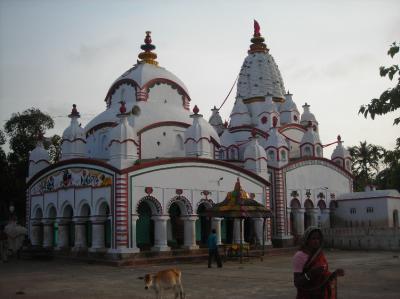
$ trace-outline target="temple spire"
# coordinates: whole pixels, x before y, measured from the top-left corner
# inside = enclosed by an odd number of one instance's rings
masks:
[[[153,52],[152,51],[156,48],[152,43],[151,35],[151,31],[146,31],[146,36],[144,40],[145,44],[141,45],[141,49],[145,52],[141,52],[138,56],[140,60],[141,59],[140,63],[147,63],[152,64],[157,66],[159,64],[158,63],[155,59],[157,58],[157,54]]]
[[[269,51],[269,50],[264,42],[265,40],[261,35],[260,31],[260,27],[259,23],[255,20],[254,21],[254,32],[252,40],[251,38],[252,45],[251,43],[250,48],[248,51],[249,54],[259,52],[265,53]]]

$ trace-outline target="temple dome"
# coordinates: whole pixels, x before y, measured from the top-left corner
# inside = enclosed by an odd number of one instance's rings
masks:
[[[150,32],[146,33],[145,44],[140,47],[145,51],[138,55],[141,60],[131,68],[125,72],[114,81],[109,89],[105,98],[107,105],[107,109],[91,120],[85,127],[86,134],[90,134],[93,129],[100,126],[112,127],[118,124],[119,105],[120,101],[125,101],[127,111],[129,111],[136,105],[141,109],[142,113],[135,123],[137,131],[157,120],[157,122],[168,121],[175,121],[187,123],[191,123],[189,116],[189,107],[190,97],[187,89],[185,85],[179,78],[169,71],[164,68],[159,66],[156,60],[157,56],[152,50],[156,47],[151,44]],[[152,103],[149,98],[158,100]],[[160,110],[160,104],[164,104]],[[152,97],[152,91],[154,90],[153,98]]]

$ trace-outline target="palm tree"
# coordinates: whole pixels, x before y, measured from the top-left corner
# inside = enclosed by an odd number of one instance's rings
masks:
[[[385,151],[382,147],[372,144],[368,144],[365,140],[364,142],[360,142],[359,146],[354,146],[349,148],[349,151],[352,158],[352,171],[355,176],[355,180],[354,184],[355,190],[359,191],[363,190],[366,185],[373,183],[375,177],[379,170],[380,163],[384,155]]]

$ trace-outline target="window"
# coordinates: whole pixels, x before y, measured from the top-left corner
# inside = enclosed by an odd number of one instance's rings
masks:
[[[312,155],[311,148],[308,146],[304,148],[304,156],[311,156]]]
[[[373,207],[367,207],[366,210],[367,213],[373,213],[374,210]]]
[[[350,214],[356,214],[356,208],[351,208],[350,210]]]
[[[271,151],[268,151],[268,159],[272,161],[275,160],[275,154],[273,150],[269,150]]]
[[[281,159],[282,161],[286,161],[287,157],[286,159],[286,151],[282,150],[280,153],[281,155]]]

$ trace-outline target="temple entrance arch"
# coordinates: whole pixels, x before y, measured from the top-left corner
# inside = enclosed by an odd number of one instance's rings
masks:
[[[211,220],[210,218],[205,216],[206,209],[211,207],[211,204],[207,202],[201,202],[198,207],[197,210],[197,214],[201,216],[196,220],[196,242],[202,247],[208,246],[207,245],[207,241],[209,233],[210,235],[211,229]]]
[[[38,206],[34,208],[33,217],[31,220],[31,226],[32,224],[31,231],[31,239],[32,245],[41,246],[43,245],[43,222],[42,224],[43,218],[43,212],[41,207]]]
[[[309,226],[313,225],[313,215],[314,205],[310,199],[307,199],[304,204],[305,209],[304,220],[304,229],[306,230]]]
[[[153,213],[151,205],[148,201],[142,200],[144,201],[140,201],[137,207],[137,214],[139,215],[138,219],[136,223],[136,242],[137,246],[141,251],[150,250],[153,245],[154,247],[154,220],[151,219]]]
[[[105,248],[111,248],[112,236],[112,231],[110,215],[111,215],[110,211],[110,207],[106,201],[102,201],[99,207],[98,212],[99,216],[103,216],[105,218],[104,227],[104,244]]]
[[[176,248],[183,245],[184,235],[184,228],[183,221],[181,218],[182,213],[178,203],[177,202],[173,202],[170,206],[168,210],[168,213],[170,217],[170,219],[167,224],[168,234],[168,240],[169,246],[173,247],[171,248]]]

